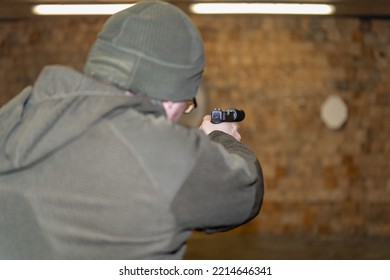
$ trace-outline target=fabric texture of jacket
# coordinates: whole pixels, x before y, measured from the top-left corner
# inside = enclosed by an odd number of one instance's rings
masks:
[[[263,180],[260,165],[256,157],[249,149],[229,135],[222,132],[215,131],[208,135],[197,129],[185,127],[168,121],[161,106],[157,106],[142,96],[126,96],[123,91],[95,80],[67,67],[59,66],[46,66],[34,85],[27,88],[0,109],[0,259],[180,259],[184,255],[187,241],[193,230],[212,232],[228,230],[247,222],[259,213],[263,197]]]

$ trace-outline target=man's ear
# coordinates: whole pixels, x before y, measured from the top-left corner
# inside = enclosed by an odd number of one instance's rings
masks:
[[[163,107],[167,110],[168,109],[172,109],[173,105],[173,102],[171,101],[162,101],[162,103]]]
[[[162,101],[162,104],[166,114],[167,118],[168,119],[172,121],[176,122],[179,120],[183,113],[185,108],[186,103],[184,102],[163,101]]]
[[[169,116],[169,112],[172,110],[173,106],[173,102],[171,101],[163,101],[161,102],[167,116]]]

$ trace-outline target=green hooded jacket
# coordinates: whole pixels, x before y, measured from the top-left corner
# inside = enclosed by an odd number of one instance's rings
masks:
[[[62,66],[46,66],[34,85],[27,88],[0,109],[0,259],[180,259],[184,255],[187,241],[193,230],[212,232],[227,230],[238,226],[254,218],[259,212],[263,197],[263,179],[259,162],[254,154],[242,144],[229,135],[216,131],[207,136],[197,128],[188,128],[168,121],[161,106],[153,104],[143,96],[126,96],[123,91],[95,80],[76,71]]]

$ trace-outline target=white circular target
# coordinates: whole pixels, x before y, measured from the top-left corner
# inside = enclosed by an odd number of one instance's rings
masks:
[[[321,107],[321,118],[328,128],[335,130],[340,129],[346,122],[348,118],[348,109],[346,104],[343,99],[336,95],[332,95],[327,97],[327,98],[324,102]]]

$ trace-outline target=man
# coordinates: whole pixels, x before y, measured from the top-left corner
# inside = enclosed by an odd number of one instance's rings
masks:
[[[28,87],[0,110],[0,259],[181,259],[185,253],[186,243],[194,229],[212,232],[223,231],[236,227],[254,218],[260,210],[263,195],[263,180],[260,167],[255,155],[240,142],[237,123],[211,124],[209,115],[205,117],[200,129],[181,126],[177,122],[186,109],[194,101],[204,66],[204,50],[199,33],[188,17],[176,7],[162,2],[143,2],[112,16],[105,24],[89,54],[83,74],[67,67],[57,66],[46,66],[32,87]]]

